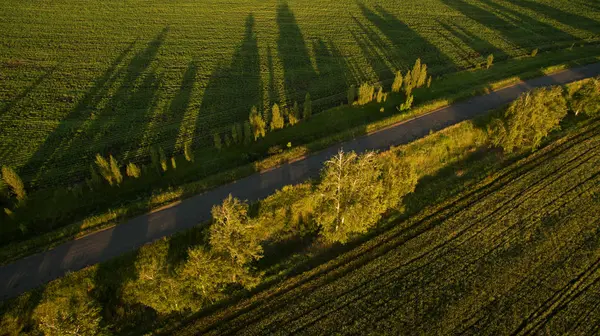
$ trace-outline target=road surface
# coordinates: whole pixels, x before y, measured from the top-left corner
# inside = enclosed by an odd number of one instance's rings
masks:
[[[530,80],[429,113],[384,129],[323,150],[306,158],[262,173],[258,173],[185,200],[168,208],[141,216],[109,229],[91,234],[80,239],[68,242],[48,251],[24,258],[13,263],[0,267],[0,299],[6,299],[37,287],[61,276],[70,271],[76,271],[90,265],[105,261],[130,251],[155,240],[195,226],[210,219],[210,211],[213,205],[218,204],[229,194],[239,198],[254,201],[264,198],[286,185],[295,184],[318,175],[323,163],[342,148],[346,151],[363,152],[369,150],[382,150],[394,145],[404,144],[427,135],[431,130],[436,131],[468,119],[485,114],[514,100],[522,93],[536,87],[558,84],[563,84],[590,77],[600,75],[600,63],[562,71],[551,75]]]

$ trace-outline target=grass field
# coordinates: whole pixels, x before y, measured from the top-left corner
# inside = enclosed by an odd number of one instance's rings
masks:
[[[211,0],[199,6],[194,2],[102,2],[87,4],[60,0],[40,8],[36,2],[2,3],[0,27],[4,31],[0,45],[0,164],[17,168],[30,194],[10,224],[0,226],[0,264],[90,232],[119,223],[131,217],[310,152],[487,89],[498,84],[538,76],[555,65],[573,65],[597,61],[600,50],[597,39],[599,14],[592,3],[557,1],[534,2],[410,1],[398,7],[394,2],[341,3],[329,0],[312,7],[299,2],[254,1],[230,2]],[[431,90],[416,90],[416,109],[407,114],[395,114],[395,107],[405,98],[393,94],[381,114],[379,104],[360,108],[333,108],[295,126],[271,134],[250,146],[235,146],[219,151],[212,146],[212,132],[229,133],[233,122],[245,120],[251,105],[266,107],[276,101],[290,104],[297,99],[302,104],[305,91],[311,91],[315,112],[343,103],[347,86],[365,81],[380,81],[389,86],[394,69],[406,69],[420,56],[436,79]],[[177,160],[177,168],[159,174],[149,169],[138,179],[127,179],[121,187],[97,186],[91,192],[83,184],[96,153],[115,155],[123,167],[128,162],[147,163],[149,147],[158,145]],[[187,163],[181,154],[184,143],[194,143],[196,162]],[[493,68],[476,70],[490,52],[496,57]],[[526,57],[535,47],[541,51],[537,57]],[[0,220],[10,221],[2,212]]]
[[[176,331],[177,335],[276,334],[318,334],[323,333],[356,334],[467,334],[488,335],[511,334],[541,334],[566,335],[597,334],[600,323],[600,235],[598,213],[600,209],[600,126],[597,122],[590,127],[562,139],[556,143],[489,176],[470,190],[425,211],[329,262],[216,313],[203,314],[186,326]]]
[[[341,2],[332,0],[320,1],[313,6],[303,1],[212,0],[201,3],[186,1],[104,1],[91,3],[63,0],[41,5],[34,1],[3,1],[0,24],[3,34],[0,45],[0,162],[17,168],[30,187],[39,188],[80,182],[87,174],[94,155],[112,153],[122,162],[146,162],[149,147],[158,144],[170,155],[181,152],[183,143],[190,140],[198,151],[211,147],[213,132],[228,133],[233,122],[247,119],[251,105],[267,107],[276,102],[290,105],[294,100],[302,103],[305,92],[311,92],[316,110],[338,105],[344,100],[347,86],[366,81],[390,81],[395,69],[406,69],[420,56],[435,76],[481,64],[489,53],[493,53],[497,61],[528,54],[535,48],[546,50],[596,40],[600,15],[594,5],[569,1],[478,1],[446,0],[406,1],[400,6],[394,1]]]

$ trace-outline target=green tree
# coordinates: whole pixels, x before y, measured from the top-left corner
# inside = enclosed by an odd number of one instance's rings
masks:
[[[190,141],[186,141],[184,145],[184,154],[186,161],[190,162],[194,162],[194,153],[192,147],[192,142]]]
[[[151,164],[157,173],[160,173],[161,169],[161,165],[160,160],[159,153],[156,147],[154,146],[150,148]]]
[[[377,156],[382,172],[382,181],[384,191],[382,195],[382,202],[387,210],[388,209],[398,208],[404,196],[414,191],[418,181],[418,177],[413,166],[404,159],[400,157],[393,151],[387,151]]]
[[[266,135],[266,124],[265,120],[262,115],[258,110],[256,106],[253,106],[251,110],[249,122],[250,121],[252,128],[255,140]]]
[[[244,138],[244,144],[247,145],[251,144],[253,140],[253,136],[252,127],[249,121],[245,121],[243,125],[244,129],[243,128]]]
[[[531,57],[535,57],[537,55],[538,51],[537,47],[536,49],[533,49],[531,53]]]
[[[237,144],[237,143],[241,142],[242,136],[242,134],[237,132],[239,131],[238,130],[237,123],[233,123],[231,129],[231,136],[233,143]]]
[[[221,137],[218,133],[214,133],[213,135],[214,145],[217,150],[221,150],[222,148],[222,144]]]
[[[128,177],[139,178],[141,175],[141,169],[135,164],[130,162],[126,167],[126,173]]]
[[[51,299],[45,299],[36,307],[33,313],[33,319],[37,322],[37,326],[44,335],[49,336],[62,336],[66,335],[81,336],[89,336],[103,334],[101,308],[92,298],[86,295],[80,290],[75,290],[71,293],[62,295],[53,294]]]
[[[224,137],[224,143],[226,147],[230,147],[232,143],[232,142],[231,138],[229,134],[225,134]]]
[[[431,86],[432,81],[432,77],[430,76],[429,75],[427,82],[427,88],[430,88]]]
[[[294,104],[288,116],[288,119],[291,126],[292,126],[298,123],[300,118],[300,112],[299,107],[297,102],[294,102]]]
[[[100,185],[101,181],[101,177],[100,176],[92,164],[90,164],[90,178],[91,179],[87,180],[88,186],[92,191],[96,186]]]
[[[411,72],[411,88],[415,88],[419,87],[418,83],[420,78],[421,78],[421,59],[417,58]]]
[[[577,90],[573,93],[569,100],[570,109],[577,115],[581,113],[591,116],[597,116],[600,112],[600,79],[596,78],[592,78],[585,83]]]
[[[4,182],[10,189],[11,193],[15,195],[16,199],[20,202],[26,200],[26,191],[23,183],[21,179],[15,171],[11,168],[7,166],[2,166],[2,178]]]
[[[347,95],[348,105],[352,105],[354,102],[356,98],[356,89],[354,85],[351,85],[348,90]]]
[[[111,186],[115,183],[113,174],[112,172],[110,163],[103,157],[99,154],[96,154],[95,161],[97,167],[100,174]]]
[[[161,169],[164,173],[165,172],[168,170],[167,158],[164,151],[162,147],[159,146],[158,149],[159,158],[160,162]]]
[[[176,163],[176,159],[173,155],[170,160],[171,161],[171,165],[172,169],[176,169],[177,165]]]
[[[413,83],[413,75],[411,71],[408,71],[404,77],[404,89],[406,97],[411,96],[413,88],[414,88]]]
[[[284,127],[284,119],[281,112],[280,108],[278,104],[274,104],[272,108],[270,128],[271,132],[272,131],[280,129]]]
[[[355,152],[345,153],[341,151],[327,162],[323,171],[321,181],[317,190],[319,197],[315,215],[317,222],[321,227],[321,234],[330,242],[345,242],[354,234],[363,233],[378,222],[385,210],[385,204],[381,200],[384,190],[381,178],[380,164],[372,152],[359,157]]]
[[[309,120],[312,115],[312,103],[310,93],[307,92],[306,96],[305,97],[303,113],[303,119],[305,120]]]
[[[494,59],[494,58],[493,54],[489,54],[487,58],[486,68],[488,69],[492,66]]]
[[[397,71],[395,75],[394,81],[392,85],[392,92],[397,93],[401,91],[403,83],[403,78],[402,73],[401,71]]]
[[[378,103],[379,103],[383,102],[385,94],[384,95],[383,88],[381,87],[379,87],[377,94],[377,98],[376,98]]]
[[[426,64],[422,64],[421,67],[417,81],[415,87],[419,87],[419,88],[425,85],[427,80],[427,66]]]
[[[397,110],[401,112],[409,110],[412,106],[414,98],[414,97],[412,94],[407,96],[405,102],[401,104],[401,105],[397,107]]]
[[[263,250],[260,244],[260,232],[258,226],[250,223],[248,216],[248,204],[237,199],[229,195],[220,206],[213,206],[212,213],[213,223],[210,228],[209,243],[214,252],[220,253],[228,257],[233,264],[245,265],[254,260],[261,259]]]
[[[115,158],[111,155],[110,156],[110,170],[113,177],[114,182],[118,185],[122,184],[123,177],[118,164]]]
[[[491,140],[494,145],[500,146],[507,152],[511,152],[516,148],[535,150],[540,145],[542,140],[553,130],[559,127],[559,123],[567,115],[567,107],[562,88],[555,85],[555,87],[537,89],[523,94],[508,107],[504,113],[501,124],[497,122],[490,128],[492,135]]]
[[[359,87],[358,98],[358,104],[360,105],[364,105],[372,101],[374,96],[375,89],[374,86],[368,83],[364,83]]]

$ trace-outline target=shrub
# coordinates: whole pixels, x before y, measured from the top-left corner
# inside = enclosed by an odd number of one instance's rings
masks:
[[[378,103],[382,103],[384,101],[384,97],[385,95],[382,87],[380,87],[377,93],[376,99]]]
[[[409,110],[412,106],[414,98],[415,97],[411,94],[412,95],[407,96],[405,102],[403,103],[398,107],[396,108],[401,112]]]
[[[16,198],[20,202],[26,200],[26,193],[24,185],[21,179],[15,171],[11,168],[7,166],[2,166],[2,178],[5,184],[9,187],[11,192]]]
[[[430,76],[429,75],[427,82],[427,88],[430,88],[431,86],[432,81],[432,77]]]
[[[141,175],[141,171],[139,167],[135,164],[130,162],[127,166],[126,169],[126,173],[128,177],[139,178]]]
[[[502,147],[507,152],[511,152],[516,148],[530,149],[535,150],[540,144],[542,140],[550,132],[558,127],[560,122],[567,115],[567,108],[562,87],[555,87],[536,89],[530,92],[525,93],[512,103],[504,113],[501,121],[494,121],[489,129],[491,136],[492,144]]]
[[[595,116],[599,114],[600,110],[600,79],[596,78],[592,78],[581,86],[578,90],[573,93],[569,100],[570,109],[577,115],[581,113],[591,116]]]
[[[310,119],[310,118],[312,114],[312,103],[310,93],[307,92],[306,96],[305,97],[304,107],[303,114],[303,119],[307,120]]]
[[[191,141],[187,141],[184,145],[184,154],[186,161],[190,162],[194,162],[194,153],[192,147],[192,143]]]
[[[494,58],[493,54],[489,54],[491,55],[488,55],[486,62],[486,68],[488,69],[492,66],[494,59]]]
[[[266,122],[262,115],[254,105],[251,110],[250,115],[249,121],[253,131],[254,138],[255,140],[266,135]],[[215,145],[216,147],[216,140]],[[217,148],[220,149],[220,147]],[[220,139],[219,142],[220,144]]]
[[[239,143],[241,139],[242,134],[240,133],[238,133],[237,123],[233,123],[231,129],[231,136],[233,143]]]
[[[252,127],[249,121],[245,121],[243,125],[244,129],[243,131],[244,133],[244,144],[247,145],[251,143],[253,139],[253,136]]]
[[[354,85],[351,85],[348,90],[347,95],[348,105],[352,105],[354,102],[356,98],[356,89]]]
[[[222,144],[221,137],[218,133],[214,133],[213,136],[214,145],[217,150],[221,150],[222,148]]]
[[[172,155],[170,162],[171,160],[171,165],[172,169],[176,169],[177,165],[176,164],[176,158],[173,156]]]
[[[292,126],[298,123],[300,118],[300,112],[299,107],[297,102],[294,102],[294,104],[292,108],[290,114],[289,112],[288,119],[291,126],[292,124]]]
[[[110,156],[110,168],[113,179],[118,186],[122,183],[123,177],[118,164],[115,158],[111,155]]]
[[[113,175],[110,164],[106,159],[99,154],[97,154],[95,160],[96,165],[100,174],[111,186],[115,183]]]
[[[397,71],[395,75],[394,81],[392,85],[392,92],[397,93],[402,89],[403,81],[403,77],[401,71]]]
[[[280,108],[278,104],[274,104],[272,108],[272,117],[270,125],[271,132],[272,131],[283,128],[284,126],[284,119],[281,112]]]
[[[161,169],[164,173],[165,172],[168,170],[167,158],[162,147],[159,147],[158,150],[159,157]]]
[[[374,94],[375,90],[374,86],[368,83],[364,83],[360,86],[358,94],[358,104],[360,105],[364,105],[372,101],[373,99]]]
[[[536,49],[533,49],[531,53],[531,57],[535,57],[537,55],[538,51],[537,47]]]

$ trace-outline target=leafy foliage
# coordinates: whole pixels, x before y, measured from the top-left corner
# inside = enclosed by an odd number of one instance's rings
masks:
[[[254,138],[256,140],[266,135],[266,122],[262,115],[255,106],[253,106],[250,113],[250,123],[252,127]]]
[[[15,195],[16,199],[20,202],[26,200],[26,193],[24,185],[21,179],[15,171],[11,168],[7,166],[2,166],[2,179],[7,186],[9,187],[11,192]]]
[[[272,108],[270,128],[271,132],[272,131],[280,129],[284,127],[284,119],[280,108],[278,104],[274,104]]]
[[[372,85],[368,83],[364,83],[359,87],[358,94],[358,103],[359,105],[363,105],[367,104],[373,100],[375,91],[375,87]]]
[[[503,114],[501,122],[494,122],[489,128],[492,135],[492,140],[493,145],[501,147],[507,152],[511,152],[518,148],[535,150],[540,144],[543,138],[547,136],[549,132],[558,128],[560,121],[567,115],[567,108],[566,101],[563,95],[563,90],[561,87],[540,88],[523,94],[520,98],[513,102]]]
[[[600,112],[600,79],[597,78],[593,78],[586,82],[576,91],[572,95],[569,100],[570,109],[576,114],[583,113],[590,116],[597,116]]]
[[[128,163],[128,164],[126,168],[126,173],[128,177],[139,178],[141,175],[141,170],[136,164],[132,163]]]

